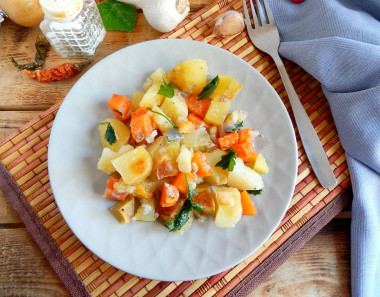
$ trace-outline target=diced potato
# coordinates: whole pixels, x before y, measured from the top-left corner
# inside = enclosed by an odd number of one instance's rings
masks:
[[[140,107],[139,105],[144,95],[144,93],[140,91],[136,90],[134,90],[132,94],[132,100],[131,98],[132,104],[132,110],[134,111]]]
[[[192,211],[188,214],[188,220],[184,225],[179,231],[175,231],[175,233],[177,233],[181,235],[190,227],[194,219],[194,215]]]
[[[236,163],[234,167],[233,171],[229,171],[227,184],[232,187],[235,187],[240,190],[258,190],[263,188],[263,181],[261,176],[257,172],[250,168],[246,166],[240,158],[236,158]]]
[[[197,195],[192,197],[194,203],[197,203],[203,206],[202,214],[209,215],[214,216],[215,214],[215,204],[214,197],[212,193],[208,184],[198,184],[196,188]]]
[[[126,152],[133,150],[133,147],[130,145],[125,145],[120,148],[118,152],[115,152],[108,148],[104,148],[102,152],[102,154],[98,162],[97,168],[102,171],[108,174],[110,174],[116,171],[116,170],[112,164],[111,161],[116,158],[120,156]]]
[[[211,185],[222,185],[227,183],[228,174],[228,170],[220,167],[216,167],[215,165],[220,161],[221,161],[222,156],[225,155],[225,152],[219,149],[216,149],[211,152],[206,154],[208,162],[209,162],[214,171],[214,175],[208,176],[204,178],[205,182],[206,182]]]
[[[236,124],[240,122],[244,122],[248,114],[248,113],[242,110],[234,110],[227,118],[224,123],[224,125],[228,124],[228,123],[232,124]]]
[[[123,145],[127,144],[130,137],[130,131],[126,125],[122,122],[116,119],[112,118],[106,118],[103,122],[99,124],[99,132],[102,145],[104,148],[108,148],[115,152],[119,151],[119,150]],[[107,128],[110,126],[112,128]]]
[[[155,209],[155,200],[153,199],[140,199],[141,204],[140,205],[137,209],[136,213],[134,217],[137,221],[144,221],[149,222],[154,221],[156,220]]]
[[[172,98],[165,98],[165,99],[160,107],[165,114],[177,125],[178,125],[186,119],[188,115],[188,107],[187,107],[185,99],[177,92],[176,93]]]
[[[160,106],[165,97],[159,94],[158,95],[159,88],[160,90],[161,83],[153,81],[153,83],[151,86],[146,92],[141,100],[139,104],[140,107],[145,107],[152,108],[155,106]]]
[[[115,182],[113,186],[115,191],[119,193],[134,194],[135,190],[136,192],[136,187],[132,185],[126,185],[121,179],[117,182]]]
[[[152,199],[153,197],[153,192],[149,191],[149,190],[147,186],[144,182],[139,183],[134,185],[135,189],[133,193],[133,195],[139,198],[146,199]]]
[[[184,145],[182,145],[180,149],[180,152],[177,158],[178,167],[179,171],[183,172],[184,173],[190,173],[192,169],[192,165],[191,162],[193,154],[193,152],[191,148],[190,150]]]
[[[267,174],[269,171],[269,169],[265,159],[261,153],[259,153],[256,160],[248,163],[246,165],[254,170],[259,173],[263,174]]]
[[[136,184],[141,182],[147,177],[151,174],[153,162],[151,156],[143,146],[139,146],[131,151],[130,151],[111,161],[112,164],[121,176],[125,184]]]
[[[223,123],[226,117],[231,104],[231,102],[229,101],[222,102],[216,101],[212,101],[204,119],[207,122],[217,126],[221,126]]]
[[[112,213],[120,223],[129,223],[133,216],[134,216],[135,210],[135,202],[134,197],[127,197],[126,200],[119,202],[114,206],[110,209]]]
[[[220,75],[222,74],[218,75],[219,79],[219,81],[218,85],[210,97],[211,99],[219,101],[222,97],[227,98],[231,100],[239,91],[239,90],[244,86],[239,83],[232,77],[227,75]]]
[[[173,129],[173,127],[167,119],[163,116],[159,114],[153,113],[153,121],[154,121],[161,132],[163,134],[167,131]],[[166,116],[168,116],[158,107],[156,106],[152,108],[152,111],[160,112],[162,114]]]
[[[151,86],[152,86],[153,82],[153,80],[149,77],[148,76],[146,80],[143,84],[143,87],[145,91],[146,93]]]
[[[155,82],[157,82],[161,84],[162,84],[164,79],[166,82],[166,75],[165,71],[161,68],[159,68],[153,72],[150,76],[151,79]]]
[[[181,144],[186,146],[188,148],[192,148],[194,152],[204,150],[213,146],[214,145],[211,140],[207,131],[202,129],[198,129],[192,133],[184,134],[184,138],[181,140]]]
[[[178,175],[178,166],[176,160],[178,156],[180,149],[180,143],[172,141],[168,143],[166,137],[160,136],[151,144],[146,148],[152,157],[153,163],[152,173],[151,178],[154,180],[161,179],[167,177],[174,176]]]
[[[191,94],[199,94],[206,85],[207,67],[207,63],[203,60],[197,59],[195,60],[187,60],[180,63],[175,66],[168,72],[167,77],[169,81],[175,84],[184,92]]]
[[[216,213],[214,219],[215,223],[217,227],[226,228],[233,228],[240,219],[242,215],[242,210],[240,193],[237,188],[225,187],[212,187],[212,193],[213,193],[216,205]]]

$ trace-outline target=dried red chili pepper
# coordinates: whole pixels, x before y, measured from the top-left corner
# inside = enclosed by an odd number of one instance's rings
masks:
[[[36,80],[40,82],[44,82],[61,81],[66,79],[72,77],[81,71],[84,66],[90,64],[90,61],[86,61],[81,63],[65,63],[49,69],[29,71],[30,70],[22,70],[22,72],[31,78]]]

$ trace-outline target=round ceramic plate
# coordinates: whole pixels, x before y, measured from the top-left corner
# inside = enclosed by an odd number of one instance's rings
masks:
[[[100,258],[117,268],[140,277],[166,281],[192,280],[209,276],[223,271],[239,263],[248,257],[266,241],[281,221],[290,202],[295,184],[297,166],[296,145],[294,133],[288,113],[276,92],[266,80],[251,66],[239,58],[225,50],[200,42],[181,40],[155,40],[141,43],[125,48],[107,57],[95,65],[84,74],[73,87],[64,100],[56,116],[50,138],[48,154],[48,163],[50,180],[55,199],[64,218],[71,229],[84,245]],[[265,186],[261,195],[252,197],[257,211],[257,216],[243,216],[235,228],[227,229],[217,228],[211,218],[202,223],[197,221],[182,235],[169,232],[167,228],[156,222],[133,222],[129,224],[119,224],[108,209],[115,203],[102,197],[108,176],[97,169],[97,162],[101,154],[102,149],[98,133],[98,124],[107,117],[113,116],[107,105],[107,100],[114,93],[130,96],[135,89],[142,89],[142,85],[148,75],[159,67],[167,71],[179,62],[190,59],[203,59],[207,62],[209,80],[218,74],[230,75],[245,86],[234,99],[230,110],[238,108],[250,113],[244,125],[259,130],[264,137],[255,144],[258,151],[263,152],[270,169],[269,173],[263,176]]]

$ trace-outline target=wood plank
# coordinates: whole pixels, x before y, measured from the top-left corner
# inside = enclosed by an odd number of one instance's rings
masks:
[[[351,221],[348,219],[334,219],[318,233],[297,252],[293,255],[276,271],[265,281],[252,292],[248,297],[283,296],[334,296],[347,297],[351,296],[350,285],[350,225]]]
[[[250,297],[277,296],[338,296],[345,297],[350,295],[350,219],[334,219],[311,240],[304,245],[300,250],[291,257],[273,274],[249,295]],[[6,296],[69,296],[44,257],[24,229],[0,229],[0,252],[0,261],[2,265],[0,271],[0,291]]]
[[[68,297],[69,295],[60,280],[51,267],[25,229],[20,228],[18,229],[0,229],[0,261],[1,265],[0,274],[0,296],[33,296],[35,297],[52,296]]]

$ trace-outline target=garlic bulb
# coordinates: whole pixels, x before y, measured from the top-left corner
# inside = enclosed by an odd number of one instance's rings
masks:
[[[216,21],[213,34],[216,36],[222,37],[231,36],[240,33],[244,30],[245,26],[244,18],[243,18],[242,14],[237,11],[233,10],[229,10],[222,14]]]
[[[118,0],[118,1],[134,5],[139,7],[142,9],[146,19],[151,26],[158,31],[163,32],[168,32],[175,28],[188,14],[190,10],[190,6],[188,0]]]

